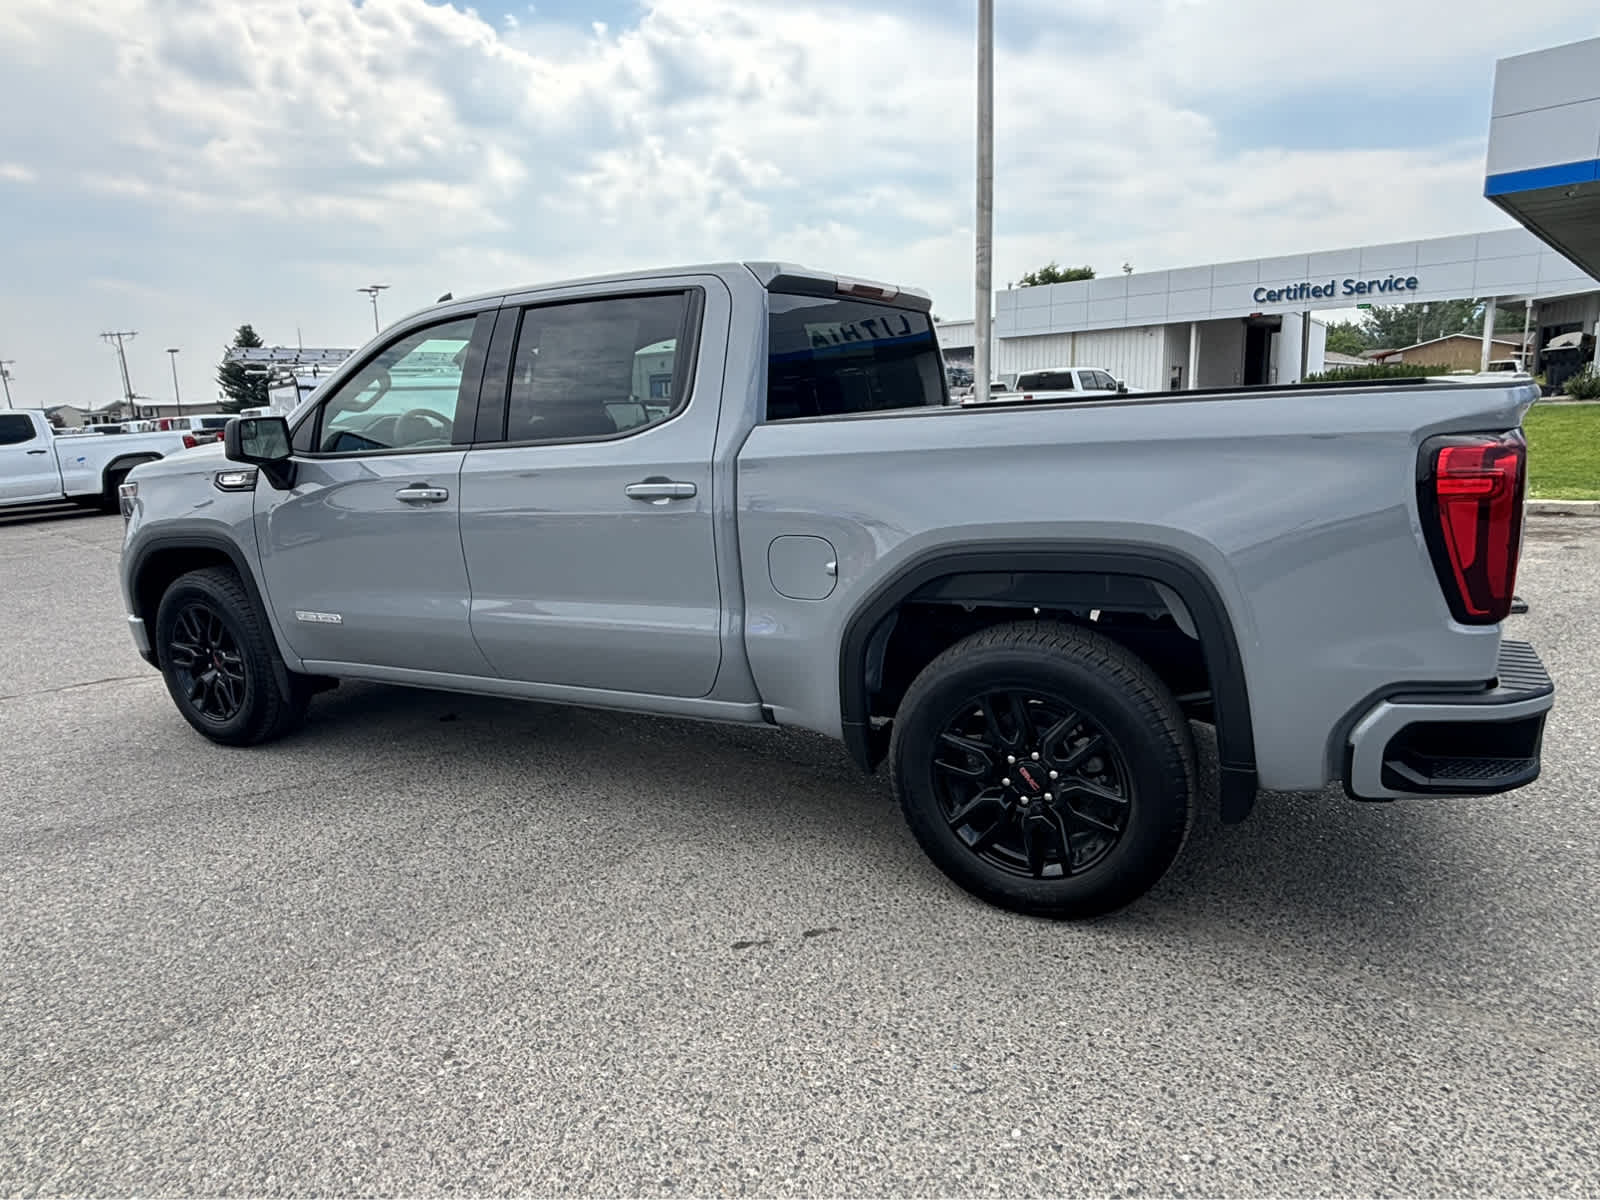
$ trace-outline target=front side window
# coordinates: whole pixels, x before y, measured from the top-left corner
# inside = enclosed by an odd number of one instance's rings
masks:
[[[606,438],[642,430],[665,421],[682,409],[687,399],[691,293],[615,297],[535,307],[524,311],[513,357],[505,438],[512,442]]]
[[[772,293],[769,297],[769,325],[767,421],[777,421],[807,417],[836,416],[944,405],[947,400],[947,384],[932,325],[927,313],[853,299]]]
[[[20,414],[0,414],[0,445],[15,445],[34,440],[34,427],[30,417]]]
[[[466,389],[462,386],[476,318],[467,317],[413,332],[386,348],[348,379],[323,403],[315,444],[316,452],[330,454],[439,449],[451,446],[458,410],[476,402],[476,379]]]

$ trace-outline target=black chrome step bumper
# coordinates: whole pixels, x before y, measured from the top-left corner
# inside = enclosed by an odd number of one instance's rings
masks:
[[[1416,693],[1392,696],[1378,703],[1357,722],[1350,735],[1345,754],[1344,783],[1347,793],[1357,799],[1382,800],[1414,795],[1470,796],[1504,792],[1530,784],[1538,777],[1544,722],[1554,702],[1554,685],[1532,645],[1510,640],[1501,642],[1495,682],[1485,690],[1469,693]]]

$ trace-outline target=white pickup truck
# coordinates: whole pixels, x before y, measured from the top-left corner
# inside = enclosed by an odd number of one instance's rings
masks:
[[[1093,367],[1051,367],[1026,371],[1018,375],[1014,387],[1003,389],[991,385],[991,402],[1007,403],[1026,402],[1060,403],[1080,399],[1094,399],[1125,394],[1129,391],[1123,383],[1104,370]]]
[[[0,410],[0,507],[65,500],[98,505],[116,512],[118,486],[133,467],[185,448],[182,431],[113,434],[90,432],[73,435],[58,434],[40,409]]]

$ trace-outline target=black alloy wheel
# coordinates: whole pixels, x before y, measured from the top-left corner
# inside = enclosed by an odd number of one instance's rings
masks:
[[[935,657],[914,680],[894,712],[889,756],[897,795],[917,842],[944,873],[976,897],[1014,911],[1054,918],[1087,918],[1123,907],[1152,888],[1178,855],[1190,827],[1195,776],[1193,739],[1177,702],[1149,664],[1099,631],[1051,621],[1020,621],[976,631]]]
[[[181,715],[198,733],[218,744],[236,746],[254,745],[283,736],[301,723],[319,680],[288,671],[261,610],[235,570],[220,566],[199,569],[180,576],[166,589],[157,606],[153,639],[167,689]]]
[[[221,724],[234,719],[243,708],[249,685],[248,669],[237,640],[220,611],[203,602],[192,602],[180,610],[173,625],[166,650],[178,683],[194,712],[206,720]]]
[[[1120,752],[1100,725],[1064,698],[1031,690],[988,691],[964,702],[946,724],[934,748],[934,776],[943,814],[952,831],[979,859],[1003,871],[1036,879],[1060,879],[1080,874],[1098,865],[1122,838],[1136,797],[1131,777]]]

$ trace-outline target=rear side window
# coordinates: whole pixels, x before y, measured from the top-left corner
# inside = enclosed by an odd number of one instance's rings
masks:
[[[0,414],[0,445],[14,445],[34,440],[34,427],[30,417],[20,414]]]
[[[640,431],[668,420],[685,406],[692,352],[693,295],[687,291],[662,294],[610,297],[529,308],[523,314],[514,354],[505,440],[519,442],[600,439]]]
[[[1072,371],[1040,371],[1026,374],[1018,379],[1018,391],[1065,391],[1077,389]]]
[[[767,421],[941,406],[947,402],[946,375],[928,314],[859,300],[774,293],[769,296],[769,324]]]
[[[224,429],[231,418],[225,417],[205,418],[201,418],[200,426],[204,429],[211,430],[217,430]]]

